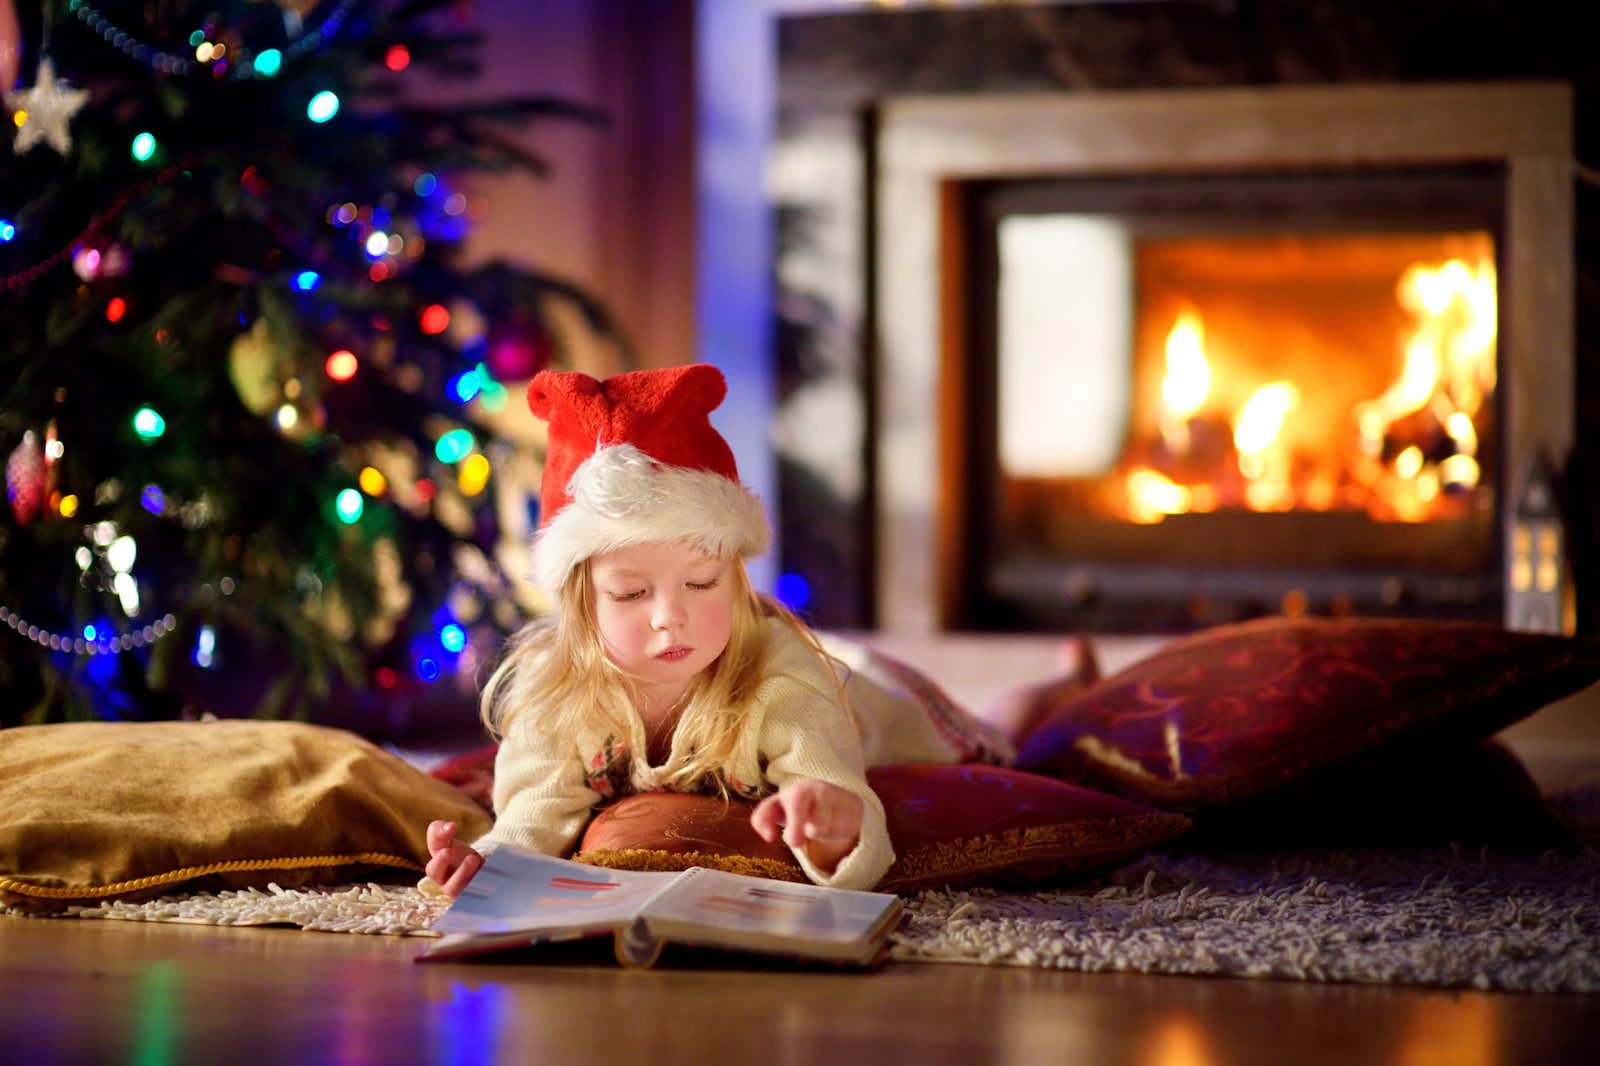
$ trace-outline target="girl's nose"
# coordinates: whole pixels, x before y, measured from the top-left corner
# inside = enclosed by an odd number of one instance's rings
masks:
[[[676,628],[682,625],[686,616],[681,596],[670,593],[664,593],[655,598],[652,622],[653,627],[659,630],[666,630]]]

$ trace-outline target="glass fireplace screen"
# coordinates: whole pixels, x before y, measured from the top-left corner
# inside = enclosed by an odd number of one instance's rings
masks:
[[[1295,175],[1011,183],[979,190],[979,278],[967,379],[976,461],[968,459],[975,508],[969,613],[1011,617],[1022,600],[1062,623],[1081,624],[1096,605],[1126,627],[1140,610],[1169,626],[1176,611],[1198,624],[1267,608],[1373,612],[1430,601],[1438,614],[1493,615],[1497,608],[1501,458],[1497,415],[1500,206],[1504,190],[1492,172]]]

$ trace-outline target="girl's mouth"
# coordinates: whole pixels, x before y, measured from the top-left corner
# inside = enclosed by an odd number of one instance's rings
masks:
[[[694,649],[683,645],[673,645],[655,657],[659,660],[666,662],[676,662],[690,655]]]

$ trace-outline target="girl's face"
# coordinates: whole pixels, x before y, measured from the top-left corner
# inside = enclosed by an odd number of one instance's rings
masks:
[[[675,700],[691,679],[717,659],[729,642],[733,619],[735,582],[728,563],[682,542],[640,544],[593,557],[590,576],[597,630],[609,661],[666,700]]]

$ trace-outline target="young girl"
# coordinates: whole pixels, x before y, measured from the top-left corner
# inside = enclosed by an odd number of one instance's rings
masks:
[[[734,457],[707,417],[725,397],[726,382],[714,366],[696,365],[623,374],[601,381],[580,373],[541,372],[530,385],[529,406],[549,424],[541,523],[532,548],[533,579],[555,597],[556,610],[513,636],[481,699],[485,724],[500,743],[495,766],[495,828],[469,848],[444,821],[430,824],[428,877],[455,898],[495,846],[508,842],[556,855],[570,852],[596,808],[625,795],[654,789],[756,798],[751,824],[766,841],[784,840],[809,878],[824,885],[870,890],[893,863],[883,807],[865,780],[868,765],[1010,760],[1010,744],[932,689],[844,642],[824,640],[750,585],[743,560],[765,550],[770,536],[761,504],[738,480]]]

